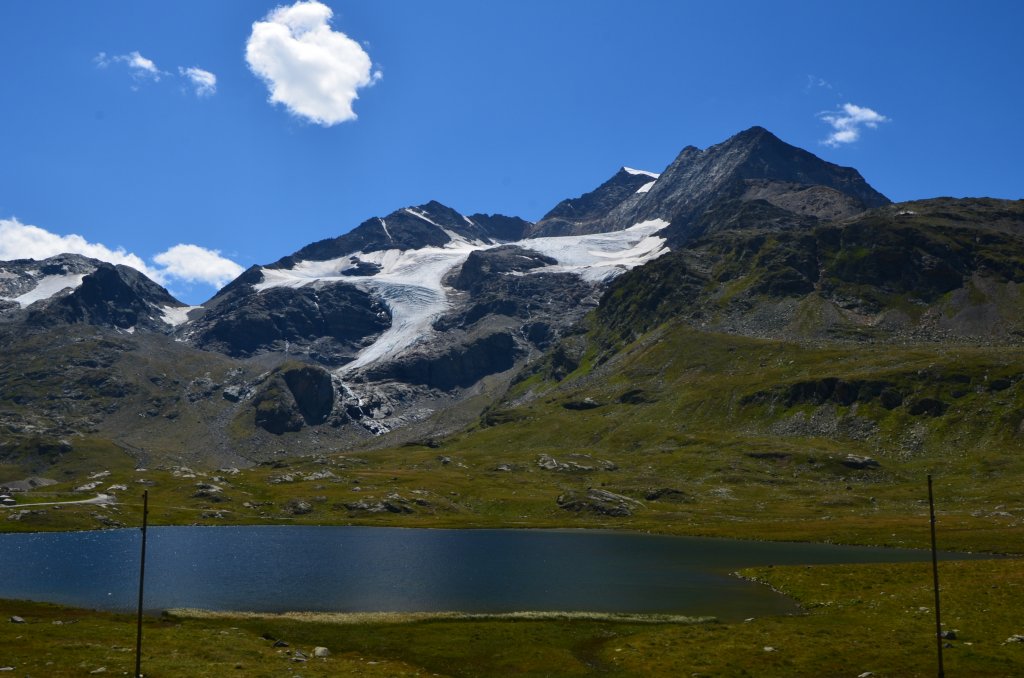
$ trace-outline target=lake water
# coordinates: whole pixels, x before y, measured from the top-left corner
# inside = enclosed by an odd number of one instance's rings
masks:
[[[794,602],[768,589],[729,575],[735,569],[763,565],[926,561],[930,555],[925,551],[660,536],[606,531],[540,530],[439,530],[355,527],[253,526],[245,527],[152,527],[148,532],[145,607],[150,610],[184,607],[241,611],[461,611],[465,612],[582,611],[710,615],[729,620],[797,611]],[[0,534],[0,598],[29,599],[97,609],[132,610],[136,604],[141,533],[137,528],[107,531],[64,533]]]

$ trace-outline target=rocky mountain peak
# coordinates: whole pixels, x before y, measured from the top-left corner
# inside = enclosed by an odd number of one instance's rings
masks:
[[[173,297],[162,287],[135,269],[121,265],[114,265],[80,255],[65,253],[41,261],[23,260],[0,263],[0,297],[7,314],[23,315],[30,324],[47,325],[82,322],[126,329],[140,326],[164,333],[173,323],[171,316],[184,305]]]
[[[786,143],[762,127],[752,127],[702,151],[692,146],[684,148],[655,184],[638,200],[624,204],[611,212],[604,222],[608,231],[658,217],[671,222],[670,239],[679,245],[727,223],[736,223],[734,216],[744,202],[761,201],[769,208],[794,215],[791,224],[803,224],[808,219],[846,217],[890,202],[886,197],[872,188],[855,169],[829,163],[809,152]],[[714,205],[717,218],[708,219],[706,214]],[[800,193],[815,189],[802,199]]]
[[[489,243],[495,239],[487,225],[493,223],[502,235],[508,230],[516,231],[515,222],[527,223],[515,218],[498,215],[485,217],[482,225],[434,199],[424,204],[402,208],[384,216],[367,219],[349,232],[337,237],[315,242],[272,264],[270,268],[293,268],[299,261],[327,261],[360,252],[365,253],[392,249],[411,250],[427,247],[442,247],[456,239]]]

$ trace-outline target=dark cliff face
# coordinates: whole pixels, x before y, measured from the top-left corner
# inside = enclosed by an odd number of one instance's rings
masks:
[[[258,427],[277,435],[290,432],[297,432],[307,425],[313,426],[325,423],[335,406],[335,395],[331,375],[325,370],[317,366],[290,363],[275,369],[253,401],[255,422]]]
[[[499,214],[487,214],[477,213],[469,216],[470,220],[481,227],[490,238],[497,242],[509,242],[524,239],[532,226],[532,223],[519,217],[512,217]]]
[[[452,286],[459,290],[470,291],[479,291],[485,281],[507,274],[521,273],[558,263],[555,259],[514,245],[507,245],[500,247],[471,253],[463,264],[458,274],[452,282]]]
[[[654,181],[654,177],[642,172],[630,171],[623,168],[597,188],[576,198],[564,200],[557,205],[528,230],[528,237],[563,236],[596,233],[622,229],[628,226],[615,227],[607,222],[607,218],[613,210],[627,204],[634,204],[643,194],[637,192],[640,188]]]
[[[485,376],[512,369],[521,351],[510,332],[496,332],[455,345],[438,354],[426,355],[413,354],[392,362],[371,366],[366,375],[372,380],[391,380],[443,390],[470,387]]]
[[[364,346],[390,326],[390,316],[385,306],[369,294],[344,283],[310,285],[299,288],[279,287],[257,293],[248,286],[240,287],[224,298],[201,318],[190,325],[187,331],[193,342],[201,348],[219,351],[235,357],[244,357],[267,351],[284,351],[287,345],[308,352],[312,358],[329,365],[339,365],[349,361]]]
[[[181,302],[177,301],[163,288],[132,268],[95,261],[95,269],[83,277],[80,285],[68,294],[58,296],[44,303],[32,306],[28,313],[27,322],[37,326],[61,323],[85,323],[115,327],[124,329],[138,327],[165,332],[169,328],[162,318],[162,307],[182,307]]]

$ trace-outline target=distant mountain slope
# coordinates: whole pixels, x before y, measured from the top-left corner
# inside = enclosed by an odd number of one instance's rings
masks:
[[[152,331],[167,332],[172,327],[185,321],[190,309],[170,295],[165,289],[134,269],[123,265],[116,266],[80,255],[64,254],[40,261],[28,260],[0,262],[0,311],[12,318],[23,318],[34,326],[81,322],[127,329],[144,328]]]
[[[712,330],[783,339],[928,340],[1021,341],[1024,337],[1024,297],[1018,287],[1024,280],[1024,201],[943,198],[886,206],[843,221],[822,224],[797,232],[754,229],[714,233],[692,241],[690,246],[621,277],[608,290],[597,313],[603,325],[625,339],[633,338],[671,318],[683,318],[692,325]]]

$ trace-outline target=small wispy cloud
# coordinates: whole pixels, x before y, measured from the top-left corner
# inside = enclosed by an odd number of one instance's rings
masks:
[[[822,143],[832,147],[855,142],[859,139],[862,128],[874,129],[881,123],[890,121],[887,117],[869,108],[860,106],[850,103],[846,103],[837,111],[826,111],[817,115],[834,129]]]
[[[217,81],[216,75],[209,71],[196,67],[179,67],[178,71],[181,76],[189,80],[194,89],[196,96],[201,97],[211,96],[216,93]]]
[[[133,81],[137,83],[131,87],[137,91],[139,82],[160,82],[163,77],[173,75],[173,71],[169,72],[159,68],[154,61],[144,56],[138,51],[133,51],[127,54],[115,55],[109,55],[105,52],[100,52],[92,59],[97,68],[106,69],[113,65],[122,65],[128,68]],[[188,82],[197,97],[207,97],[216,94],[217,79],[214,73],[196,66],[190,67],[178,67],[177,74]]]
[[[332,30],[330,23],[333,13],[329,7],[314,0],[308,0],[274,9],[263,20],[254,23],[246,45],[246,60],[253,73],[264,80],[270,92],[270,102],[282,104],[293,114],[326,127],[357,118],[352,104],[358,97],[358,90],[372,85],[382,78],[381,70],[374,68],[369,56],[360,44],[339,31]]]
[[[809,74],[806,76],[807,80],[805,86],[805,91],[809,91],[813,89],[833,89],[833,85],[823,78]]]
[[[243,272],[242,266],[221,255],[219,251],[192,244],[178,244],[152,257],[150,265],[141,257],[120,247],[112,248],[100,243],[91,242],[78,234],[62,235],[53,233],[37,226],[22,223],[16,219],[0,219],[0,261],[20,259],[44,259],[64,253],[78,254],[117,265],[126,265],[139,271],[156,282],[165,286],[176,282],[205,284],[219,289]]]
[[[156,66],[155,62],[141,55],[139,51],[134,51],[127,54],[111,56],[101,51],[93,60],[97,67],[106,68],[113,64],[124,64],[129,68],[135,80],[150,80],[157,83],[165,73]]]

